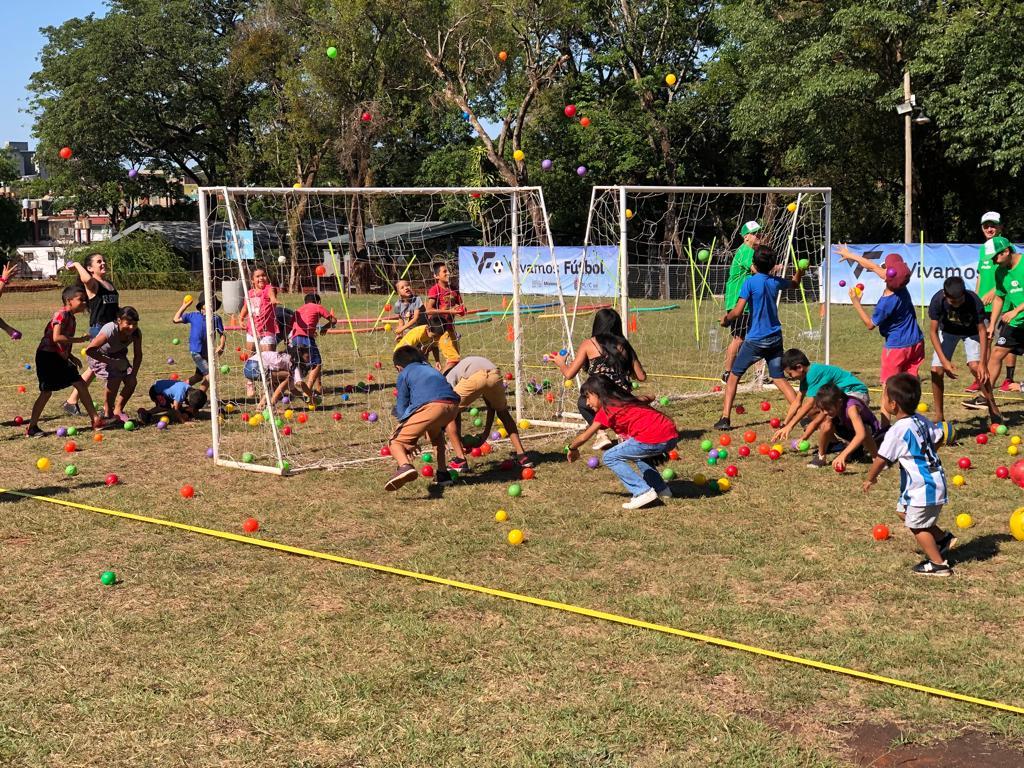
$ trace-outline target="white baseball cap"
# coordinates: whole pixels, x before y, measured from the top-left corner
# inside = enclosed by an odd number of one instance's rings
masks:
[[[759,232],[761,228],[760,224],[756,221],[752,220],[745,223],[742,227],[740,232],[742,236]]]
[[[990,211],[983,214],[981,220],[982,226],[986,223],[993,223],[997,225],[1001,225],[1001,218],[1000,213],[994,211]]]

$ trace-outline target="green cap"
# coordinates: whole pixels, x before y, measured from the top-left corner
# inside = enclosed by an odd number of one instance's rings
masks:
[[[1007,238],[999,235],[988,240],[984,245],[984,252],[987,257],[993,258],[1000,253],[1008,249],[1012,252],[1015,252],[1014,247]]]
[[[745,223],[741,228],[740,232],[741,236],[745,236],[749,234],[753,234],[759,232],[761,228],[760,224],[756,221],[751,220]]]

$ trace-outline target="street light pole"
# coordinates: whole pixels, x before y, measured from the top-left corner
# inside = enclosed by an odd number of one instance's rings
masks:
[[[913,180],[912,175],[912,110],[908,109],[904,116],[905,136],[904,140],[905,146],[905,165],[904,176],[905,196],[904,219],[904,242],[908,244],[912,242],[912,186]],[[912,99],[910,72],[909,67],[905,65],[903,80],[905,103],[910,104]]]

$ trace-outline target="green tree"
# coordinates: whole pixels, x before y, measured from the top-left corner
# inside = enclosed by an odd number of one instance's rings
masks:
[[[24,243],[28,236],[28,229],[26,223],[22,220],[21,207],[17,200],[7,197],[0,197],[0,256],[5,262],[16,247]]]
[[[10,151],[6,149],[0,149],[0,184],[9,184],[20,179],[20,167],[16,159]]]

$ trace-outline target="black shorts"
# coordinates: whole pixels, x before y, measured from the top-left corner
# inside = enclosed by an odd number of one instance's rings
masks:
[[[749,312],[745,312],[738,317],[728,322],[732,338],[744,339],[750,327],[750,316]]]
[[[37,349],[35,360],[36,370],[40,391],[46,391],[53,392],[65,389],[82,380],[78,369],[71,360],[57,353]]]
[[[996,347],[1009,349],[1012,354],[1019,355],[1024,354],[1024,327],[1017,327],[1004,324],[1000,324],[996,336]]]

